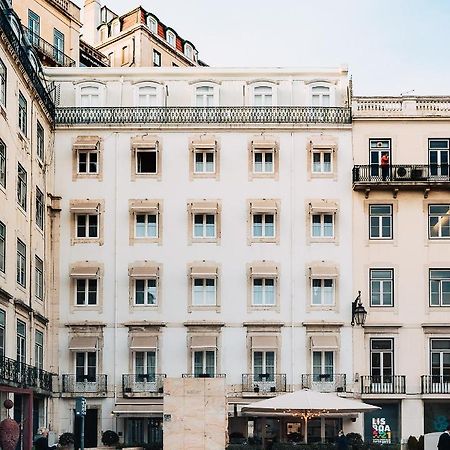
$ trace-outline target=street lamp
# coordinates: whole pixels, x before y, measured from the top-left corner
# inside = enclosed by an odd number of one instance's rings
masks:
[[[352,326],[357,325],[364,325],[366,319],[367,313],[367,312],[362,304],[361,299],[361,291],[358,291],[358,295],[354,301],[352,303],[352,317],[351,324]]]

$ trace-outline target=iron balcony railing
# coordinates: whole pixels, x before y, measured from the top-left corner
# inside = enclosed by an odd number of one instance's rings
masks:
[[[449,165],[438,165],[432,164],[428,165],[412,164],[399,164],[393,165],[383,168],[376,163],[371,165],[355,165],[353,168],[353,184],[357,186],[359,184],[365,185],[370,184],[396,185],[429,184],[441,184],[450,182]]]
[[[71,67],[75,65],[75,61],[67,55],[62,51],[42,38],[37,34],[32,31],[27,27],[23,27],[25,33],[30,43],[39,53],[52,60],[56,66],[65,67]]]
[[[361,377],[361,394],[406,394],[406,376],[402,375],[397,375],[375,376],[365,375]]]
[[[163,384],[166,374],[122,374],[122,387],[124,395],[131,394],[158,393],[163,393]]]
[[[450,375],[438,376],[440,375],[421,375],[421,394],[450,394]]]
[[[349,108],[341,107],[274,106],[270,107],[221,106],[217,107],[180,107],[58,107],[56,115],[56,122],[63,125],[104,124],[222,124],[334,124],[351,124],[351,112]]]
[[[103,395],[107,393],[107,375],[105,374],[92,375],[92,376],[87,375],[63,374],[62,377],[62,393],[94,394]]]
[[[346,374],[301,374],[301,380],[302,388],[306,388],[322,392],[346,392]]]
[[[280,374],[263,373],[259,374],[242,374],[242,392],[268,393],[286,392],[286,374]]]
[[[183,375],[182,373],[182,378],[225,378],[226,376],[226,374],[211,373],[200,373],[196,374],[188,373],[184,373]]]
[[[40,390],[50,393],[52,392],[52,382],[53,374],[42,369],[5,357],[0,357],[0,383],[2,384],[11,385]]]
[[[91,66],[96,66],[94,67],[100,66],[105,67],[110,66],[110,62],[108,57],[84,41],[80,39],[79,43],[80,49],[80,61],[83,56],[85,60]]]

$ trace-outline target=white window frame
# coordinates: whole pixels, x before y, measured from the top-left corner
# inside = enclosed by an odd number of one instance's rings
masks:
[[[142,277],[143,278],[137,278],[133,280],[133,298],[134,306],[154,307],[158,306],[158,277],[150,277],[146,278]],[[144,289],[143,292],[143,296],[144,303],[137,303],[137,288],[138,282],[143,282]],[[153,296],[153,302],[149,301],[148,295]],[[150,286],[150,284],[154,284],[154,286]]]
[[[26,343],[27,337],[27,324],[23,321],[17,318],[16,325],[16,360],[22,363],[26,363],[27,351],[27,347]]]
[[[369,268],[370,296],[370,307],[394,307],[394,269],[390,268]],[[375,282],[379,284],[379,295],[380,303],[378,304],[373,302],[374,292],[374,286]],[[384,303],[384,296],[386,288],[390,283],[390,292],[389,303]],[[390,272],[390,278],[378,278],[374,276],[377,272]],[[386,291],[389,292],[389,290]]]
[[[322,382],[333,381],[333,378],[336,371],[336,352],[332,350],[327,349],[313,348],[311,352],[311,373],[313,378],[313,382]],[[326,353],[332,354],[332,372],[328,373],[326,370],[327,365],[326,364]],[[320,372],[315,374],[315,367],[318,367],[313,363],[315,363],[314,358],[315,353],[320,355]],[[319,375],[329,375],[329,377],[322,377]]]
[[[251,299],[253,307],[273,307],[277,305],[277,278],[269,276],[263,276],[253,275],[251,282]],[[255,302],[256,292],[256,288],[260,286],[255,285],[256,280],[261,281],[261,294],[262,302],[260,303]],[[272,296],[268,295],[270,290],[272,290]],[[268,283],[269,280],[271,284]]]
[[[207,212],[203,213],[197,212],[192,212],[192,239],[217,239],[217,214],[214,212]],[[214,232],[211,236],[207,234],[208,226],[211,224],[207,224],[207,220],[208,216],[213,216],[213,223],[212,225]],[[197,216],[202,218],[202,224],[195,223]],[[201,234],[197,234],[197,230],[201,230]]]
[[[95,175],[99,174],[99,164],[100,152],[97,150],[77,150],[77,175]],[[86,154],[86,171],[80,171],[80,155]],[[95,154],[96,156],[96,162],[91,162],[91,156]],[[95,163],[95,171],[91,171],[91,165]]]
[[[393,204],[369,204],[369,240],[389,240],[393,239]],[[389,218],[389,229],[390,231],[389,236],[383,236],[383,221],[386,217]],[[376,214],[372,213],[372,210],[381,207],[389,207],[391,212],[387,213]],[[379,223],[374,225],[378,229],[378,234],[372,235],[372,221]]]
[[[18,125],[19,129],[25,137],[26,135],[27,137],[28,127],[28,105],[27,100],[20,90],[19,89],[18,110]]]
[[[214,366],[213,370],[212,377],[216,376],[217,370],[217,351],[214,349],[192,349],[192,374],[196,376],[198,376],[201,374],[205,374],[209,372],[206,372],[206,356],[208,352],[210,352],[214,354]],[[195,356],[196,352],[198,354],[202,354],[202,370],[203,371],[198,374],[196,374],[195,369]]]
[[[334,159],[333,150],[328,148],[313,148],[311,152],[311,173],[314,175],[328,175],[334,173]],[[329,170],[325,170],[326,164],[329,164],[324,161],[324,155],[330,155]],[[317,164],[314,160],[315,155],[319,155],[319,161]],[[318,170],[315,169],[318,168]]]
[[[27,279],[27,249],[25,243],[19,239],[17,239],[16,246],[16,282],[21,286],[25,288]]]
[[[217,277],[207,276],[202,277],[200,276],[192,277],[191,285],[192,293],[192,307],[213,307],[218,306],[217,287]],[[210,297],[210,293],[214,293],[214,298],[213,302],[209,302]],[[207,283],[212,282],[214,286],[208,286]],[[196,285],[197,282],[201,282],[203,285]]]
[[[335,238],[335,213],[311,212],[311,238],[316,239],[330,239],[330,240]],[[325,217],[331,217],[331,228],[332,232],[331,235],[326,235],[325,232],[326,226],[325,221]],[[319,227],[315,226],[315,222],[314,221],[315,217],[319,217]],[[320,234],[314,234],[314,231],[318,229]]]
[[[450,269],[446,268],[438,269],[432,268],[434,269],[429,269],[429,307],[450,307],[450,302],[443,304],[443,283],[450,285]],[[438,294],[438,304],[432,302],[432,285],[434,281],[438,288],[437,290]],[[432,273],[442,272],[447,272],[445,275],[441,274],[439,276]]]
[[[45,210],[45,201],[43,192],[36,186],[36,196],[35,200],[36,204],[35,203],[36,211],[35,210],[36,217],[36,224],[40,230],[44,230]]]
[[[168,44],[174,48],[176,48],[176,35],[173,31],[169,30],[167,30],[166,33],[166,40]]]
[[[6,166],[6,162],[7,150],[6,145],[2,139],[0,139],[0,185],[2,188],[6,188],[7,176]]]
[[[38,159],[42,162],[44,162],[45,156],[45,134],[44,129],[39,121],[37,121],[36,128],[36,142],[37,140],[36,150]]]
[[[267,213],[261,212],[252,212],[252,221],[251,225],[252,233],[252,239],[272,239],[276,238],[277,233],[276,226],[276,213],[274,212]],[[255,216],[262,216],[261,227],[262,232],[260,236],[255,235]],[[266,224],[268,216],[272,216],[272,220],[273,232],[272,234],[267,234],[268,228]]]
[[[92,214],[83,213],[79,214],[75,214],[75,239],[90,239],[94,240],[100,237],[100,214]],[[77,233],[79,232],[78,227],[78,219],[83,216],[86,218],[84,228],[85,226],[86,234],[85,236],[81,236]],[[91,221],[91,217],[96,217],[97,222],[96,225],[96,236],[90,236]]]
[[[184,50],[184,54],[188,59],[193,60],[193,48],[190,44],[186,43],[185,42]]]
[[[6,108],[7,88],[7,70],[6,66],[0,58],[0,105]]]
[[[97,107],[104,106],[106,90],[106,86],[102,83],[98,82],[84,82],[76,85],[76,106],[83,107]],[[86,104],[83,104],[83,97],[85,98],[84,103]]]
[[[147,15],[147,26],[149,29],[153,34],[157,34],[157,30],[158,24],[157,20],[153,17],[149,15],[148,17]]]
[[[311,277],[311,307],[330,307],[335,306],[336,302],[336,282],[335,278],[329,277]],[[329,288],[329,286],[325,286],[325,282],[329,282],[330,280],[332,284],[331,289],[332,298],[332,302],[330,303],[325,302],[327,297],[324,290]],[[320,288],[320,303],[315,303],[314,300],[315,299],[314,290]],[[316,281],[320,281],[320,286],[314,286]]]
[[[252,102],[253,106],[262,107],[267,107],[276,106],[276,96],[275,92],[276,90],[275,85],[267,84],[263,83],[259,83],[252,86],[251,93],[252,91]]]
[[[440,378],[432,383],[436,384],[440,384],[444,382],[446,383],[450,380],[450,375],[444,375],[444,355],[450,353],[450,348],[444,348],[446,349],[441,348],[433,349],[433,343],[436,341],[445,341],[450,344],[450,338],[431,338],[430,341],[430,351],[429,355],[430,361],[430,374],[433,381],[433,377],[438,377]],[[439,374],[433,373],[433,354],[439,354]]]
[[[159,174],[159,150],[157,145],[153,147],[139,147],[135,149],[135,174],[138,176],[154,176]],[[155,171],[138,171],[139,165],[139,154],[148,154],[153,152],[155,156]]]
[[[75,383],[87,383],[85,382],[95,383],[97,382],[98,370],[98,355],[96,351],[75,351],[74,354],[75,378]],[[93,354],[95,357],[95,366],[88,366],[89,359],[89,355]],[[77,357],[79,354],[83,354],[83,366],[77,366]],[[94,367],[94,372],[93,376],[94,380],[88,380],[89,374],[89,368]],[[78,367],[83,369],[83,374],[78,375],[77,371]],[[79,376],[82,380],[78,380]]]
[[[98,278],[84,278],[78,277],[74,279],[75,299],[74,303],[76,307],[93,307],[98,306],[99,302],[99,282]],[[84,284],[84,289],[79,291],[84,294],[84,299],[82,303],[78,303],[78,286],[79,282]],[[89,303],[89,293],[95,292],[95,303]],[[91,282],[95,282],[95,290],[90,290],[91,286],[90,285]]]
[[[17,169],[17,202],[20,207],[25,211],[27,210],[27,173],[24,167],[18,162]]]
[[[448,235],[442,236],[442,222],[446,222],[449,228],[450,214],[450,204],[445,204],[441,203],[439,204],[428,204],[428,236],[430,240],[446,239],[450,239],[450,229]],[[432,217],[438,218],[436,223],[437,224],[433,225],[438,227],[438,231],[437,235],[433,236],[431,232],[432,229],[431,220]],[[431,207],[442,207],[447,208],[447,213],[431,213]]]
[[[161,52],[155,49],[153,49],[152,54],[152,63],[153,67],[161,67]]]
[[[331,83],[323,81],[324,82],[317,82],[309,84],[309,93],[310,105],[314,107],[332,107],[336,106],[336,90],[335,86]],[[326,94],[322,92],[317,92],[318,87],[323,89],[328,88],[329,101],[329,105],[324,105],[323,99]],[[316,102],[313,98],[317,96],[319,101]],[[319,104],[313,104],[317,102]]]
[[[212,107],[219,106],[219,96],[220,92],[218,83],[207,81],[201,81],[193,83],[192,88],[192,105],[198,107]],[[201,93],[201,88],[208,88],[208,92]]]
[[[136,377],[136,381],[140,382],[138,376],[146,377],[146,382],[152,382],[156,381],[157,367],[157,353],[156,349],[149,349],[143,350],[133,351],[133,363],[134,373]],[[138,369],[137,360],[138,354],[141,354],[143,358],[143,365],[138,367],[142,367],[143,373],[138,373]],[[154,358],[154,366],[148,365],[149,359],[149,354],[153,354]]]
[[[146,82],[134,85],[134,102],[136,106],[151,107],[163,106],[163,87],[161,84],[150,82]],[[142,101],[144,96],[149,100],[153,97],[153,101]],[[150,91],[146,94],[142,94],[146,90]],[[150,90],[155,93],[151,96]]]
[[[275,149],[266,149],[254,148],[252,152],[253,154],[252,159],[253,157],[253,172],[255,175],[268,174],[275,174],[275,160],[276,154]],[[257,170],[257,166],[256,155],[261,155],[261,170]],[[266,160],[268,155],[270,155],[272,159],[271,162],[271,169],[266,171],[268,163]]]
[[[146,212],[144,211],[140,212],[136,211],[134,214],[134,235],[135,239],[149,239],[147,238],[155,239],[159,239],[159,216],[158,212]],[[145,216],[144,227],[145,232],[143,236],[139,236],[137,232],[138,228],[138,216]],[[155,216],[155,235],[148,234],[149,228],[149,216]]]
[[[43,332],[39,330],[35,330],[35,367],[41,370],[44,368],[44,334]],[[41,342],[38,341],[41,340]],[[38,338],[39,335],[39,340]]]
[[[42,301],[44,298],[44,265],[43,260],[36,255],[35,256],[35,297]]]
[[[193,164],[194,162],[193,174],[216,174],[216,149],[212,147],[211,149],[197,148],[194,149],[194,157]],[[207,160],[207,155],[212,155],[212,170],[207,170],[209,162]],[[197,155],[201,155],[202,162],[197,162]],[[198,169],[197,164],[199,164],[201,170],[196,170]]]
[[[252,349],[251,355],[252,359],[252,371],[254,375],[254,383],[262,381],[271,382],[273,383],[275,381],[275,377],[277,373],[277,352],[275,349],[271,350],[256,349]],[[271,375],[270,372],[267,372],[268,366],[267,361],[267,357],[268,353],[273,353],[273,380],[270,376],[260,380],[256,379],[255,375],[257,375],[257,371],[254,369],[256,368],[255,363],[255,353],[262,353],[262,366],[261,370],[262,370],[261,374],[267,374]]]
[[[5,273],[6,271],[6,225],[2,222],[0,220],[0,272]]]

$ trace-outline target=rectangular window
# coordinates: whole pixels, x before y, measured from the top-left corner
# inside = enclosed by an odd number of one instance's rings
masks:
[[[4,273],[6,269],[6,227],[4,223],[0,222],[0,271]]]
[[[393,281],[394,273],[393,269],[370,269],[370,306],[374,307],[379,306],[394,306],[393,287]]]
[[[76,306],[84,306],[97,305],[98,289],[98,283],[96,278],[87,278],[85,279],[76,279],[75,283],[76,287]]]
[[[334,279],[322,279],[318,278],[311,280],[312,286],[312,295],[311,304],[314,306],[327,306],[334,305],[335,301],[334,296],[335,298]]]
[[[161,53],[156,50],[153,50],[153,66],[158,67],[162,66],[161,65]]]
[[[6,107],[6,103],[7,83],[7,70],[5,64],[0,59],[0,104],[5,107]]]
[[[173,47],[175,47],[175,42],[176,38],[174,34],[172,32],[168,31],[166,35],[167,43]]]
[[[389,163],[391,159],[391,139],[370,139],[369,142],[370,173],[370,176],[384,180],[389,176]],[[382,161],[383,156],[388,157],[386,162],[386,158]]]
[[[157,88],[154,86],[141,86],[138,90],[138,105],[141,106],[158,106],[158,97]]]
[[[98,238],[98,215],[94,214],[76,214],[76,238]]]
[[[323,213],[321,214],[311,214],[312,225],[311,229],[312,237],[317,238],[334,238],[334,214],[327,214]]]
[[[19,90],[19,109],[18,122],[20,131],[26,136],[27,136],[27,102],[25,98],[21,92]]]
[[[157,174],[157,149],[152,150],[148,150],[142,151],[136,150],[136,174]]]
[[[64,34],[55,28],[54,29],[54,60],[61,64],[64,62]]]
[[[36,330],[35,333],[35,367],[42,370],[44,365],[43,366],[44,354],[44,336],[42,332]]]
[[[261,214],[252,214],[252,219],[253,223],[252,226],[252,238],[275,238],[275,218],[274,214],[269,214],[263,213]]]
[[[216,238],[216,216],[213,214],[193,214],[193,238]]]
[[[83,86],[80,90],[80,96],[81,106],[92,107],[99,106],[100,102],[100,94],[98,86]]]
[[[19,239],[17,239],[17,258],[16,279],[17,283],[22,286],[26,288],[26,245]]]
[[[275,359],[275,351],[253,351],[253,372],[255,381],[268,381],[272,382],[275,381],[275,366],[276,368]]]
[[[433,383],[450,382],[450,339],[431,339],[430,345],[431,371],[432,379]]]
[[[253,92],[254,96],[254,106],[272,106],[272,100],[273,102],[272,93],[272,87],[268,86],[258,86],[256,87],[255,87]]]
[[[429,239],[450,239],[450,204],[446,204],[444,205],[429,205]]]
[[[329,107],[331,103],[330,96],[330,88],[327,86],[313,86],[311,90],[312,100],[312,106],[325,107]]]
[[[393,229],[392,225],[393,221],[392,212],[392,205],[369,205],[369,239],[392,239],[393,235]]]
[[[5,353],[5,337],[6,315],[5,311],[0,309],[0,358],[4,359]]]
[[[429,164],[430,176],[438,178],[441,177],[445,180],[448,180],[449,172],[449,163],[450,141],[449,139],[429,139]]]
[[[43,262],[40,258],[36,256],[35,259],[35,295],[38,299],[43,300],[44,296],[44,269]]]
[[[127,46],[123,46],[121,50],[121,65],[127,64],[129,61],[129,47]]]
[[[23,167],[20,163],[18,163],[17,174],[17,202],[25,212],[27,209],[27,173]]]
[[[258,151],[257,149],[253,151],[253,169],[254,173],[274,173],[274,151]]]
[[[313,174],[328,174],[333,172],[332,164],[332,150],[319,150],[315,149],[312,153],[312,170],[311,168]]]
[[[77,166],[79,174],[98,174],[98,151],[78,151],[77,154]]]
[[[393,339],[370,339],[370,351],[371,369],[372,383],[392,383],[392,378],[394,374],[393,357]]]
[[[324,382],[333,380],[334,368],[334,351],[312,351],[312,364],[313,382]]]
[[[45,153],[45,139],[44,130],[42,126],[38,120],[37,125],[37,155],[39,159],[43,162],[44,161]]]
[[[39,36],[40,34],[40,17],[36,13],[31,10],[28,10],[28,27],[29,29],[34,35]]]
[[[194,154],[195,160],[194,173],[215,173],[215,154],[214,150],[204,150],[200,151],[195,151]]]
[[[214,350],[206,350],[202,351],[193,351],[193,372],[195,377],[214,377],[216,370],[216,355]]]
[[[216,306],[217,302],[216,295],[216,278],[194,278],[192,282],[192,306]]]
[[[430,306],[450,306],[450,269],[432,269],[429,271],[430,299]]]
[[[0,185],[4,188],[6,188],[6,146],[4,142],[0,138]]]
[[[97,366],[97,358],[96,352],[76,352],[75,357],[75,368],[76,382],[96,382]]]
[[[135,367],[136,381],[140,382],[145,381],[150,382],[154,382],[156,379],[156,351],[138,351],[134,353]]]
[[[44,200],[44,195],[37,186],[36,189],[36,223],[38,227],[42,230],[44,229],[44,207],[45,209]]]
[[[151,278],[149,279],[135,279],[135,305],[140,305],[157,306],[157,278]]]
[[[211,86],[198,86],[196,89],[196,106],[201,107],[209,107],[214,105],[214,88]]]
[[[16,359],[18,362],[25,363],[26,361],[26,323],[20,320],[17,320],[16,327]]]
[[[158,238],[158,214],[135,214],[135,238]]]
[[[276,286],[274,278],[256,278],[256,277],[252,279],[252,306],[274,306],[276,303]]]

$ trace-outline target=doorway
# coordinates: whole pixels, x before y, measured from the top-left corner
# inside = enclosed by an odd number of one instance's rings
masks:
[[[97,447],[98,439],[98,409],[89,408],[91,409],[87,409],[85,419],[84,442],[84,448],[92,448]],[[75,443],[75,449],[80,449],[80,441],[81,421],[80,417],[75,415],[74,425]]]

